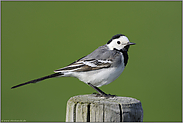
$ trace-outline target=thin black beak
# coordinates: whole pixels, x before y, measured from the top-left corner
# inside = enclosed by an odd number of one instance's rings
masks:
[[[137,43],[128,42],[128,45],[135,45]]]

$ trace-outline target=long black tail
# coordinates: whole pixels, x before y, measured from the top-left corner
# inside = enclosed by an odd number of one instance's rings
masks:
[[[62,73],[56,73],[43,77],[33,80],[29,81],[25,83],[20,84],[12,87],[11,89],[19,87],[27,84],[34,83],[44,80],[50,78],[56,77],[64,74]]]

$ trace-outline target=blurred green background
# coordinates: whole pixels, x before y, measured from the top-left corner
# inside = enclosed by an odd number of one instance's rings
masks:
[[[96,91],[84,83],[75,78],[55,78],[46,80],[36,84],[32,84],[11,90],[12,86],[53,73],[53,70],[63,67],[83,56],[87,55],[100,46],[105,44],[113,35],[120,33],[127,35],[130,41],[137,44],[129,48],[129,61],[122,75],[116,80],[108,85],[101,87],[104,92],[118,95],[136,98],[142,102],[144,113],[144,121],[148,122],[163,121],[182,121],[182,99],[181,58],[182,34],[181,30],[182,16],[181,9],[182,11],[182,1],[172,2],[129,2],[125,1],[117,2],[2,2],[1,4],[2,38],[1,43],[1,98],[1,117],[2,121],[7,120],[15,120],[38,121],[65,121],[66,109],[66,104],[70,97],[77,95],[91,94]]]

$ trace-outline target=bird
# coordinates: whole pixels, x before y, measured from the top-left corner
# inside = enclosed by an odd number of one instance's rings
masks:
[[[10,89],[12,89],[25,85],[32,83],[36,83],[46,79],[57,77],[74,77],[87,84],[97,91],[99,96],[104,97],[114,97],[114,95],[108,94],[107,94],[97,87],[100,87],[104,85],[106,85],[112,82],[120,76],[127,64],[128,60],[128,50],[130,46],[130,45],[134,45],[137,43],[134,43],[130,42],[128,38],[123,34],[116,34],[104,45],[99,47],[95,50],[89,54],[73,62],[65,67],[55,70],[53,74],[36,79],[14,86]]]

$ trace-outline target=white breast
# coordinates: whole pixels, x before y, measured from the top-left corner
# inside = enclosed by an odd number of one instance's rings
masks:
[[[117,67],[105,68],[97,70],[90,71],[84,72],[74,72],[70,75],[77,78],[81,81],[86,82],[84,83],[89,83],[93,84],[93,85],[98,87],[109,84],[110,83],[119,77],[120,75],[123,71],[125,67],[123,63],[123,62]],[[120,58],[122,58],[121,61],[123,61],[123,56]]]

